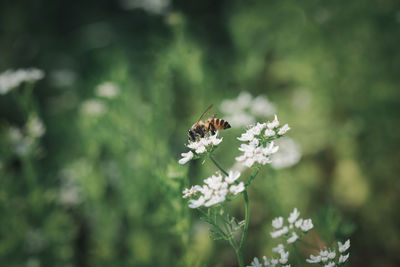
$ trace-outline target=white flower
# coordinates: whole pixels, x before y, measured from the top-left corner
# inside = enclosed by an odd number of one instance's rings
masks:
[[[276,113],[274,116],[274,120],[271,122],[269,122],[266,124],[268,129],[274,129],[276,128],[280,125],[280,121],[279,123]]]
[[[218,138],[218,132],[219,134],[218,130],[215,135],[207,136],[206,136],[195,141],[189,141],[189,142],[186,146],[196,152],[196,154],[201,154],[207,151],[207,147],[214,146],[216,146],[222,142],[222,138]]]
[[[119,94],[119,89],[117,85],[115,83],[111,82],[106,82],[99,84],[96,88],[96,94],[97,96],[111,99],[115,97]]]
[[[335,265],[335,263],[334,262],[330,262],[327,264],[323,266],[326,267],[334,267]]]
[[[228,173],[228,177],[225,178],[225,180],[228,184],[232,184],[233,183],[240,177],[241,173],[238,171],[232,172],[234,171],[229,171]]]
[[[272,238],[277,238],[285,234],[289,231],[289,228],[286,226],[285,226],[281,229],[270,233],[270,234]]]
[[[39,80],[43,78],[44,77],[44,73],[42,70],[34,68],[29,68],[31,69],[19,69],[14,71],[12,70],[8,70],[0,74],[0,95],[8,93],[11,90],[16,87],[17,87],[24,82],[34,82]]]
[[[340,264],[346,262],[349,257],[349,253],[345,255],[340,255],[338,263]]]
[[[246,126],[252,124],[256,121],[255,117],[242,111],[238,112],[228,115],[225,116],[226,121],[228,121],[232,127],[237,127]]]
[[[272,251],[274,252],[281,253],[279,252],[284,251],[284,247],[283,244],[278,244],[276,247],[272,248]]]
[[[275,218],[272,222],[272,226],[276,229],[278,229],[282,227],[283,225],[283,217],[279,217]]]
[[[309,263],[320,263],[321,261],[321,257],[320,255],[314,256],[315,255],[310,255],[310,258],[305,260]]]
[[[303,232],[306,232],[312,229],[313,228],[313,224],[311,219],[307,219],[305,220],[304,220],[300,227]]]
[[[276,142],[279,147],[279,151],[272,156],[271,157],[272,163],[271,161],[271,166],[275,169],[280,169],[290,167],[296,164],[300,161],[301,157],[301,152],[300,147],[293,139],[286,137],[285,137],[276,141]]]
[[[107,107],[106,106],[102,101],[94,99],[90,99],[83,102],[81,108],[82,112],[89,115],[100,115],[106,112],[107,111]]]
[[[171,0],[120,0],[120,3],[123,9],[129,10],[134,9],[142,9],[149,13],[158,15],[165,14],[168,10],[171,3]]]
[[[228,194],[235,195],[239,194],[245,190],[245,186],[243,182],[237,184],[233,184],[239,177],[241,173],[237,172],[229,171],[228,176],[223,176],[218,172],[210,177],[206,178],[203,186],[195,185],[190,189],[186,189],[183,191],[184,195],[184,198],[192,196],[197,193],[202,193],[198,200],[189,200],[189,208],[197,208],[201,206],[209,207],[225,201]]]
[[[258,123],[254,126],[253,126],[246,131],[246,132],[241,135],[241,137],[237,138],[240,141],[251,141],[253,140],[255,136],[260,135],[261,131],[266,127],[266,123],[261,123],[263,124]]]
[[[275,134],[276,134],[274,130],[270,129],[266,129],[265,132],[265,136],[270,137],[275,136]]]
[[[289,238],[288,238],[287,242],[290,243],[294,243],[299,237],[296,232],[292,232],[292,236]]]
[[[250,266],[246,266],[249,267],[263,267],[261,263],[259,261],[257,257],[255,257],[252,262]]]
[[[343,244],[340,242],[338,242],[339,252],[342,253],[348,250],[350,246],[350,239],[349,239]]]
[[[296,221],[300,214],[298,210],[296,209],[298,208],[294,208],[293,212],[290,215],[288,219],[288,222],[292,224],[293,223]]]
[[[296,228],[300,228],[301,227],[303,223],[303,219],[301,218],[295,222],[295,226]]]
[[[336,255],[335,251],[329,251],[327,256],[329,259],[333,259],[337,256]]]
[[[196,187],[192,186],[190,189],[186,188],[183,192],[184,196],[183,194],[183,198],[186,198],[194,196],[198,191],[197,191]]]
[[[196,200],[192,199],[189,202],[189,208],[197,208],[201,206],[205,203],[205,199],[206,200],[204,196],[200,196],[200,198]]]
[[[241,182],[237,185],[231,185],[229,190],[232,194],[236,195],[241,192],[245,190],[245,187],[243,182]]]
[[[278,135],[283,135],[288,131],[291,129],[288,124],[286,124],[280,128],[278,132]]]
[[[220,188],[222,184],[222,175],[218,173],[216,177],[216,175],[212,175],[212,176],[204,180],[204,184],[205,182],[210,188],[215,190]]]
[[[280,256],[279,262],[282,264],[286,264],[288,262],[289,252],[290,251],[286,251],[286,252],[283,250],[282,250],[279,252],[281,257]]]
[[[182,158],[178,161],[181,165],[185,164],[192,159],[194,155],[192,151],[190,151],[186,153],[181,153]]]
[[[267,99],[267,97],[260,95],[253,99],[253,100],[250,107],[250,112],[256,116],[262,116],[266,117],[272,115],[275,111],[276,110],[274,105]]]
[[[34,116],[29,118],[27,123],[26,126],[27,131],[29,135],[35,138],[39,138],[40,137],[45,133],[46,129],[46,128],[41,120],[36,116]]]

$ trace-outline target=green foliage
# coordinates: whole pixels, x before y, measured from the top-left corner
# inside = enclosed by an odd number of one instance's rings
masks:
[[[156,14],[140,9],[125,10],[121,1],[100,1],[83,3],[75,1],[9,1],[0,3],[0,73],[8,69],[35,67],[45,70],[46,77],[36,83],[25,83],[0,97],[0,266],[218,266],[236,266],[235,254],[220,242],[209,243],[203,226],[181,197],[181,191],[213,172],[208,163],[192,162],[189,167],[177,165],[180,153],[185,151],[186,131],[209,104],[219,105],[223,99],[234,98],[244,89],[255,95],[263,94],[276,104],[279,117],[291,125],[290,135],[302,146],[302,160],[295,166],[283,170],[262,169],[252,184],[249,194],[251,201],[251,221],[244,253],[245,262],[271,248],[269,236],[271,219],[297,207],[314,220],[317,228],[312,237],[322,246],[330,244],[332,235],[340,239],[352,235],[352,266],[399,266],[399,218],[396,206],[399,201],[399,100],[399,2],[394,0],[360,1],[172,1],[169,11]],[[236,139],[244,129],[231,129],[223,133],[224,141],[215,154],[223,166],[233,166],[239,143]],[[233,200],[229,203],[232,213],[219,218],[228,221],[228,236],[232,236],[242,225],[233,218],[242,218],[244,213],[240,201]],[[96,87],[110,81],[120,89],[119,94],[113,98],[98,96]],[[45,127],[44,135],[32,136],[28,124],[37,117]],[[308,256],[311,249],[299,248],[302,257]]]

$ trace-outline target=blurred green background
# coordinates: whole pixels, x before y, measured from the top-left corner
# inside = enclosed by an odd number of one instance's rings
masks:
[[[69,266],[236,266],[235,254],[226,242],[209,240],[206,225],[198,220],[199,214],[188,207],[180,192],[187,186],[201,181],[217,170],[209,163],[191,162],[183,167],[176,162],[185,151],[186,131],[210,103],[216,106],[213,112],[223,117],[218,107],[223,100],[236,98],[244,90],[255,96],[264,95],[274,104],[281,122],[291,124],[289,136],[300,145],[302,153],[301,161],[292,167],[276,170],[266,166],[250,188],[251,220],[244,261],[250,263],[253,257],[267,255],[276,242],[269,237],[271,219],[277,216],[287,216],[294,207],[298,207],[304,217],[313,219],[315,227],[308,239],[322,246],[351,237],[350,266],[400,266],[400,227],[399,200],[400,116],[400,2],[395,0],[349,1],[237,1],[130,0],[112,1],[17,1],[0,1],[0,73],[10,69],[36,67],[45,71],[45,77],[32,87],[25,83],[0,98],[0,266]],[[236,127],[222,133],[224,137],[216,156],[227,169],[239,154],[237,137],[244,130]],[[231,214],[243,219],[243,204],[239,199],[230,204]],[[43,122],[36,135],[29,132],[29,121]],[[313,251],[303,246],[302,257],[306,257]]]

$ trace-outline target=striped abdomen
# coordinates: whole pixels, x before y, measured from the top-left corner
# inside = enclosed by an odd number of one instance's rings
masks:
[[[210,118],[206,120],[205,125],[205,126],[207,130],[221,130],[229,128],[231,128],[230,124],[226,121],[222,119],[214,118]]]

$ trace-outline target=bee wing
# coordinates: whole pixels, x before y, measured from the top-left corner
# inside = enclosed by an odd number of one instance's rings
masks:
[[[212,103],[203,113],[198,120],[199,121],[212,109],[213,105]]]

